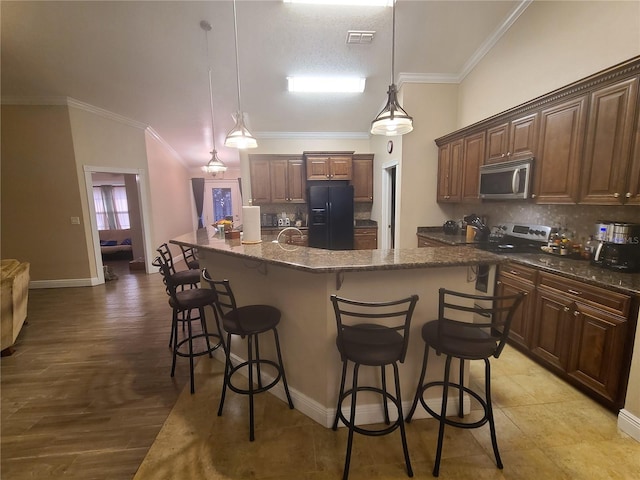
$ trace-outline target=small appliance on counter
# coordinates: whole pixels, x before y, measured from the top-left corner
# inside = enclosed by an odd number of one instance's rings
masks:
[[[596,230],[596,238],[598,242],[592,262],[592,264],[608,269],[626,273],[631,273],[640,272],[640,224],[609,221],[598,221],[595,226]]]
[[[457,234],[459,229],[458,222],[457,222],[453,220],[447,220],[443,225],[443,231],[444,233],[449,235],[453,235]]]

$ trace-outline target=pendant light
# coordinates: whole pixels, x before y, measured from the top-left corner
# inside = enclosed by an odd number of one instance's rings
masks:
[[[237,22],[236,11],[236,0],[233,1],[234,24],[235,46],[236,61],[238,108],[235,118],[236,123],[234,127],[227,135],[225,141],[225,146],[240,149],[253,148],[257,148],[257,141],[249,131],[244,123],[244,114],[241,108],[240,75],[239,69],[238,50]]]
[[[387,92],[388,98],[385,106],[372,122],[371,127],[371,134],[390,136],[403,135],[413,130],[413,120],[402,107],[399,103],[397,97],[397,88],[394,81],[395,41],[395,0],[392,6],[392,46],[391,69],[391,84]]]
[[[215,177],[217,173],[226,171],[227,169],[226,165],[218,158],[215,143],[214,116],[213,109],[212,76],[211,68],[209,62],[209,48],[208,33],[212,28],[209,22],[203,19],[200,23],[201,28],[205,31],[206,46],[208,70],[208,80],[210,103],[211,126],[212,140],[212,146],[211,159],[205,167],[203,167],[203,170]]]

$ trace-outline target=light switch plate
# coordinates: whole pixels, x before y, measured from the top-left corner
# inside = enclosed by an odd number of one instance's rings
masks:
[[[70,216],[71,224],[75,225],[79,225],[80,223],[80,219],[81,218],[72,216],[71,218]]]

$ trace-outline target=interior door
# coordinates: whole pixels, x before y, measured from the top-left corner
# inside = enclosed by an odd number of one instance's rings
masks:
[[[237,180],[205,180],[205,186],[203,212],[205,226],[210,225],[227,216],[233,216],[233,221],[236,226],[242,224],[242,203]]]

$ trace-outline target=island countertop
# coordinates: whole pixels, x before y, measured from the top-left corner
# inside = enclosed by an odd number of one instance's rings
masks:
[[[506,262],[504,257],[474,248],[465,246],[444,249],[440,248],[418,248],[377,250],[350,250],[338,251],[275,243],[270,238],[256,244],[244,244],[238,239],[219,239],[212,230],[201,229],[180,236],[171,240],[173,244],[195,247],[201,250],[209,250],[219,253],[314,273],[357,271],[392,270],[462,266],[471,266],[480,264],[494,265]]]

